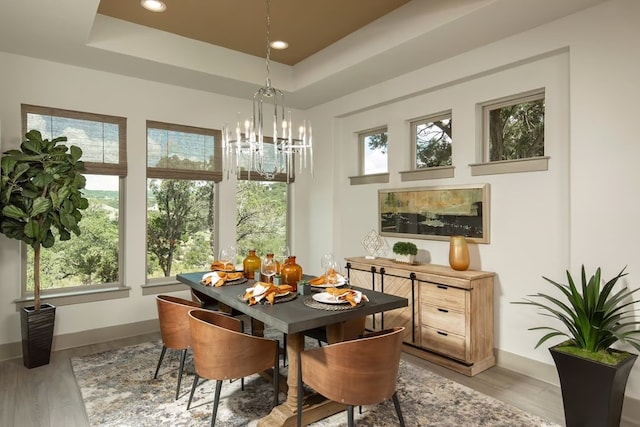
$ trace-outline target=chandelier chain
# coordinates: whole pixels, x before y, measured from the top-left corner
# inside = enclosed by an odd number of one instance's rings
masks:
[[[266,0],[266,41],[267,45],[266,62],[266,87],[271,87],[270,76],[270,54],[271,50],[270,37],[270,30],[271,26],[270,13],[270,0]]]

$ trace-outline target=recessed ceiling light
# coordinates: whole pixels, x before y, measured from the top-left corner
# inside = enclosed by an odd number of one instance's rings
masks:
[[[141,0],[141,5],[146,9],[153,12],[162,12],[166,10],[166,6],[165,3],[159,0]]]
[[[278,50],[282,50],[288,48],[288,43],[284,41],[277,40],[270,43],[270,46],[274,49]]]

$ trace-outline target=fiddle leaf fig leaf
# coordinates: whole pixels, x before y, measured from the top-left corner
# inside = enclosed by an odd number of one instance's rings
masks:
[[[30,214],[31,217],[35,217],[46,212],[51,209],[52,205],[50,200],[44,197],[38,197],[34,202]]]

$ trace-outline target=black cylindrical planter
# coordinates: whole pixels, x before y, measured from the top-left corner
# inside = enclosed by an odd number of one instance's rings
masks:
[[[22,308],[21,314],[23,361],[25,367],[32,368],[48,364],[50,360],[56,307],[49,304],[41,304],[41,309],[36,311],[33,306]]]
[[[637,355],[633,354],[616,366],[608,365],[560,352],[553,347],[549,349],[556,365],[561,385],[566,425],[568,427],[619,427],[627,380]]]

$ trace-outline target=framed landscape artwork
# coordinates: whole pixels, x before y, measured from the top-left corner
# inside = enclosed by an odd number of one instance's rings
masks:
[[[473,185],[379,190],[379,234],[383,236],[416,238],[438,240],[449,240],[449,236],[458,235],[465,236],[469,242],[480,243],[489,243],[489,184]]]

